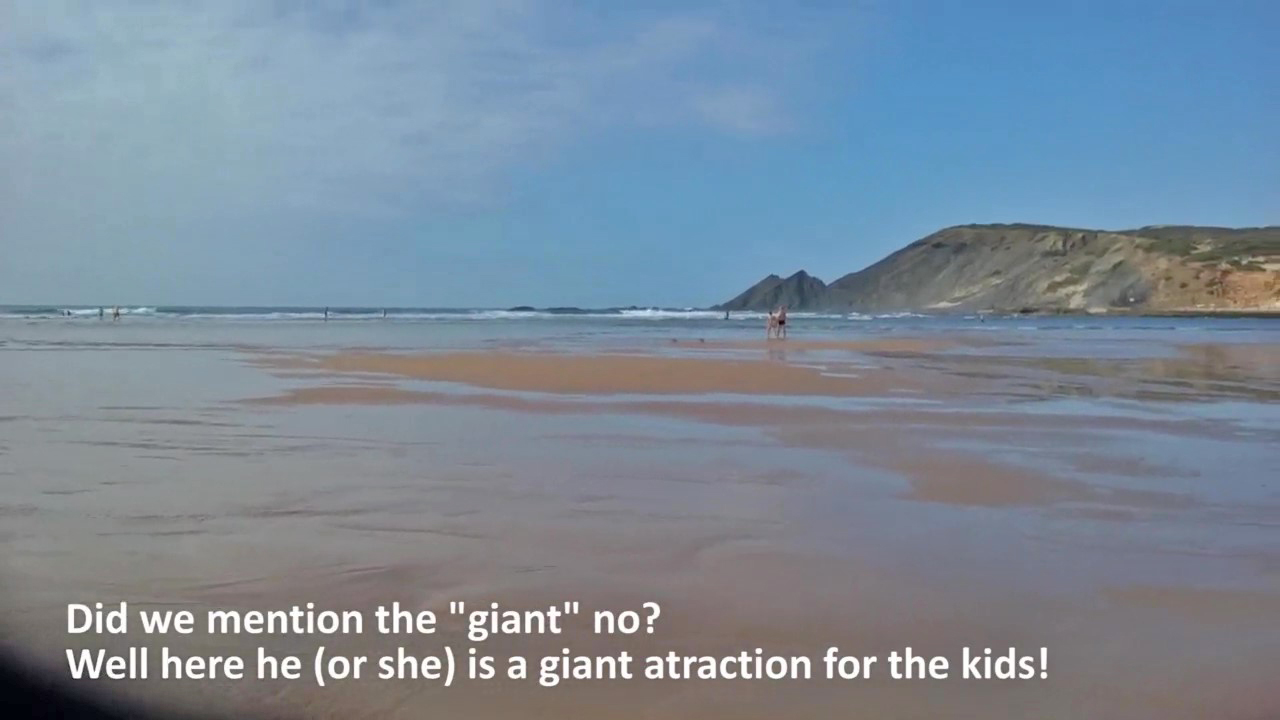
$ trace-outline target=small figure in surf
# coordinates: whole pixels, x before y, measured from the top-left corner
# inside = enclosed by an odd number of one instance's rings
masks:
[[[766,329],[766,338],[769,339],[775,338],[780,339],[785,339],[787,334],[786,327],[787,317],[786,306],[782,305],[776,310],[770,313],[767,320]]]
[[[113,322],[119,320],[121,315],[120,310],[118,306],[113,306]]]
[[[99,311],[99,319],[101,320],[105,318],[105,308],[100,306]]]
[[[730,319],[730,311],[726,310],[725,312],[724,319],[726,321]]]
[[[324,321],[328,322],[329,316],[329,308],[325,306],[324,311]]]

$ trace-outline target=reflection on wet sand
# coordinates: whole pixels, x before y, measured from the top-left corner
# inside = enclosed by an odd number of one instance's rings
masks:
[[[1097,359],[1013,353],[1013,342],[894,338],[862,342],[655,342],[626,351],[244,352],[217,356],[217,367],[239,373],[196,401],[141,387],[132,400],[91,401],[78,413],[32,404],[6,424],[7,455],[17,472],[0,505],[7,551],[0,598],[14,635],[39,662],[61,669],[61,603],[122,598],[141,605],[274,609],[314,600],[320,608],[368,610],[391,601],[444,614],[450,600],[529,608],[573,598],[592,608],[632,609],[651,599],[663,607],[656,634],[622,639],[575,631],[554,638],[493,638],[480,648],[488,654],[631,653],[730,654],[759,647],[769,653],[820,656],[828,647],[881,656],[894,649],[955,655],[961,646],[1050,650],[1048,679],[1005,683],[960,681],[566,683],[550,690],[512,681],[444,688],[425,682],[352,681],[323,691],[306,683],[134,683],[107,688],[145,699],[267,717],[776,718],[836,717],[1265,718],[1280,713],[1273,668],[1280,655],[1280,489],[1273,482],[1280,428],[1269,400],[1277,380],[1267,347],[1173,349],[1169,358]],[[385,654],[400,646],[422,655],[465,644],[455,628],[430,637],[334,637],[329,652]],[[169,642],[192,652],[307,652],[313,639],[194,637]],[[157,373],[186,373],[188,360],[162,350],[150,359]],[[1206,412],[1216,400],[1233,400],[1253,414],[1239,418]]]
[[[1084,357],[1034,357],[987,354],[978,356],[930,355],[924,366],[969,377],[1020,379],[1022,387],[1043,398],[1081,396],[1123,397],[1142,400],[1203,402],[1226,399],[1240,399],[1261,402],[1280,402],[1280,350],[1275,345],[1241,345],[1225,346],[1190,345],[1176,348],[1177,354],[1171,357],[1128,359]]]
[[[1220,623],[1236,623],[1247,626],[1259,621],[1268,622],[1280,617],[1280,593],[1220,588],[1137,585],[1109,588],[1105,593],[1109,599],[1125,605],[1175,613],[1190,620]]]

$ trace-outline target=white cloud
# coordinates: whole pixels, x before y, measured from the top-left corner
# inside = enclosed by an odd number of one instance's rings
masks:
[[[303,211],[386,213],[413,207],[488,202],[512,168],[535,161],[582,134],[639,126],[669,125],[748,135],[772,134],[787,128],[785,75],[769,68],[767,42],[710,14],[606,20],[564,13],[563,5],[525,0],[448,0],[444,2],[63,2],[20,0],[0,18],[0,210],[38,230],[92,228],[94,221],[135,225],[141,219]]]

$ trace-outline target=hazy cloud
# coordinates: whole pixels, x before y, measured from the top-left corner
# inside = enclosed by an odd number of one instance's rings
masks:
[[[786,128],[787,122],[783,109],[779,106],[777,97],[767,89],[756,86],[743,86],[725,88],[705,93],[695,100],[695,107],[704,121],[716,127],[746,135],[763,135],[779,132]]]
[[[394,212],[400,207],[489,201],[512,166],[532,162],[580,134],[627,127],[672,125],[745,135],[771,134],[787,128],[785,74],[769,67],[765,38],[710,13],[602,19],[563,11],[567,5],[526,0],[446,0],[442,2],[54,2],[21,0],[0,13],[0,174],[0,204],[9,216],[25,215],[30,223],[72,223],[73,217],[112,217],[125,207],[133,219],[264,211]]]

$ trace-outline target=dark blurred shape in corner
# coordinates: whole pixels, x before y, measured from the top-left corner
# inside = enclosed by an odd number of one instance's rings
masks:
[[[104,693],[90,692],[87,688],[73,687],[71,681],[53,677],[22,662],[10,652],[0,650],[0,718],[7,720],[127,720],[197,720],[197,716],[144,710],[134,704],[112,699]]]

